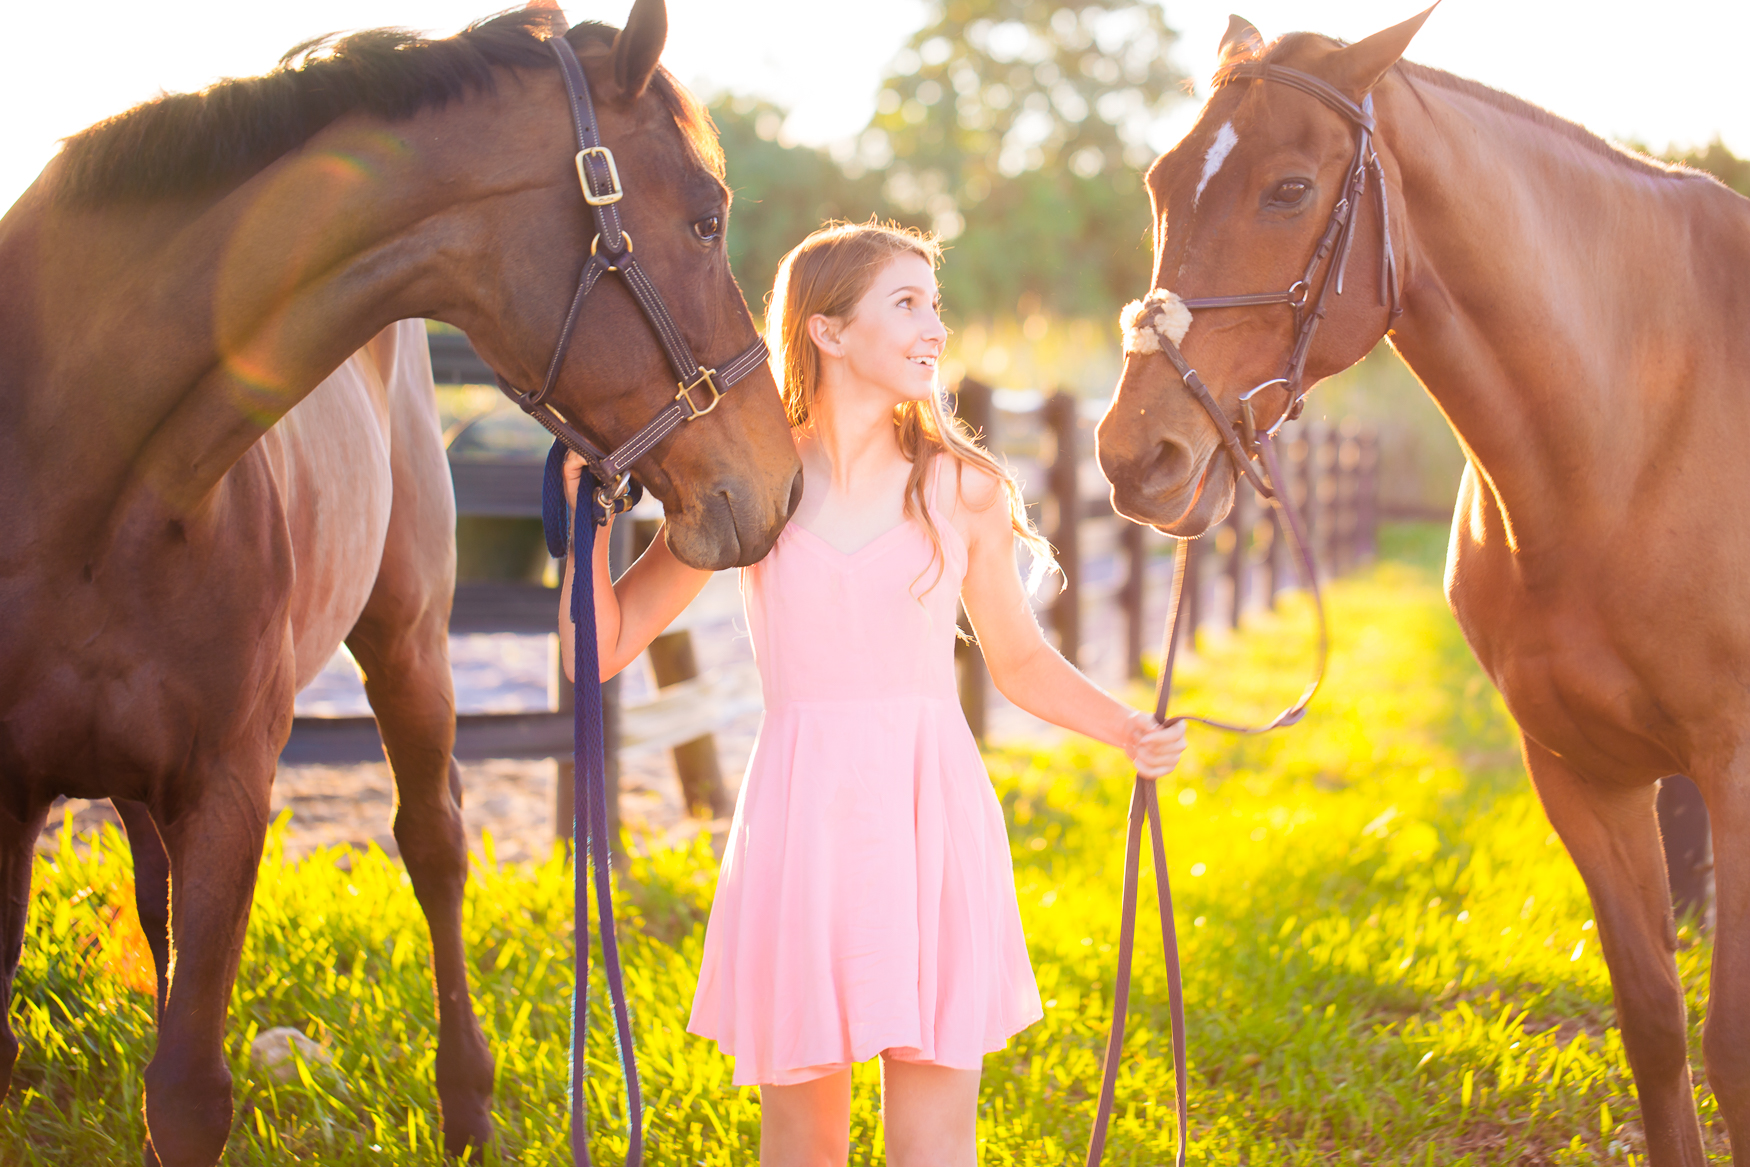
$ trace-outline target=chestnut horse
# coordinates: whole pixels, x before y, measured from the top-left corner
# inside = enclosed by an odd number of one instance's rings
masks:
[[[1525,102],[1399,58],[1427,14],[1353,44],[1293,33],[1270,45],[1236,16],[1220,48],[1229,83],[1216,89],[1195,126],[1147,175],[1156,221],[1153,301],[1217,298],[1290,289],[1301,278],[1351,178],[1362,121],[1340,111],[1370,96],[1379,169],[1368,169],[1344,292],[1332,296],[1307,358],[1306,383],[1353,365],[1387,335],[1453,424],[1468,457],[1454,518],[1446,576],[1449,601],[1470,644],[1517,719],[1532,783],[1589,888],[1653,1165],[1699,1167],[1705,1162],[1688,1064],[1686,1016],[1654,796],[1661,776],[1682,772],[1697,780],[1712,818],[1718,904],[1704,1065],[1742,1167],[1750,1162],[1750,523],[1738,506],[1750,489],[1750,204],[1707,176],[1633,156]],[[1136,346],[1099,433],[1099,458],[1120,512],[1179,537],[1198,536],[1226,513],[1236,492],[1235,455],[1165,355]],[[1180,343],[1226,419],[1239,415],[1241,393],[1282,375],[1296,327],[1288,306],[1256,303],[1196,310]],[[1260,61],[1333,86],[1341,101],[1321,99],[1317,85],[1276,83]],[[1265,427],[1286,407],[1280,384],[1255,398]],[[1313,305],[1335,264],[1327,260],[1310,281]],[[1391,317],[1392,270],[1401,284],[1401,316]]]
[[[0,1092],[7,1086],[19,1046],[4,1021],[24,929],[34,842],[56,795],[120,800],[138,849],[155,833],[169,859],[171,960],[161,983],[159,1044],[145,1072],[146,1161],[173,1167],[205,1167],[219,1160],[233,1113],[222,1035],[268,819],[270,788],[297,692],[344,639],[361,665],[398,788],[394,832],[431,931],[440,1019],[436,1076],[449,1152],[489,1141],[493,1064],[470,1000],[460,918],[466,869],[446,632],[454,569],[453,508],[419,317],[453,322],[512,384],[541,386],[591,243],[567,95],[546,37],[563,34],[583,62],[627,198],[619,207],[639,257],[697,355],[711,365],[747,348],[757,332],[728,266],[722,236],[729,200],[715,134],[702,107],[657,65],[668,27],[662,0],[638,0],[624,32],[588,24],[566,32],[557,9],[517,11],[440,41],[387,30],[354,35],[267,75],[149,103],[74,137],[0,226],[0,768]],[[793,505],[801,473],[770,373],[761,368],[697,423],[684,425],[634,464],[637,478],[665,504],[674,553],[701,568],[753,563],[770,547]],[[610,449],[670,403],[677,391],[662,349],[626,289],[604,283],[587,301],[550,400],[597,444]]]

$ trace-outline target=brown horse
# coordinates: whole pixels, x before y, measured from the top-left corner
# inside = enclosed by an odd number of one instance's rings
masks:
[[[587,24],[566,32],[557,9],[514,12],[440,41],[387,31],[357,34],[265,76],[152,102],[75,137],[0,223],[0,921],[0,1019],[20,956],[34,841],[57,794],[133,802],[130,834],[160,836],[170,869],[171,962],[161,983],[159,1044],[146,1072],[147,1162],[193,1167],[217,1162],[231,1122],[231,1081],[221,1044],[267,820],[275,762],[291,726],[293,696],[344,639],[361,665],[398,787],[395,835],[431,929],[439,1008],[437,1083],[450,1152],[488,1141],[493,1063],[470,1004],[460,920],[466,870],[446,633],[454,567],[453,507],[420,326],[391,324],[428,316],[459,325],[512,384],[540,386],[591,242],[566,94],[545,37],[564,34],[583,62],[627,197],[619,207],[640,258],[696,353],[710,365],[746,348],[757,334],[723,252],[728,193],[709,117],[657,64],[668,26],[662,0],[638,0],[624,32]],[[672,549],[692,565],[720,568],[760,559],[787,518],[801,474],[773,382],[763,369],[634,464],[638,478],[666,504]],[[613,447],[675,397],[666,358],[629,293],[605,282],[588,300],[551,401],[601,446]],[[0,1021],[0,1092],[9,1081],[18,1042]]]
[[[1468,456],[1452,531],[1446,590],[1461,627],[1521,727],[1527,766],[1546,811],[1583,876],[1596,910],[1652,1161],[1660,1167],[1705,1163],[1687,1059],[1685,1004],[1673,956],[1676,940],[1654,804],[1658,779],[1678,771],[1695,777],[1712,815],[1718,902],[1712,988],[1704,1038],[1706,1072],[1742,1164],[1750,1164],[1750,527],[1734,502],[1750,492],[1750,204],[1706,176],[1632,156],[1545,112],[1474,83],[1398,60],[1426,14],[1353,45],[1296,33],[1268,45],[1238,17],[1221,45],[1223,64],[1265,61],[1324,81],[1353,103],[1371,93],[1393,255],[1383,247],[1379,182],[1369,173],[1344,294],[1333,296],[1306,365],[1308,382],[1352,365],[1386,334],[1452,422]],[[1147,176],[1157,222],[1154,286],[1193,299],[1289,289],[1300,277],[1339,199],[1356,153],[1356,126],[1313,92],[1268,80],[1243,63],[1248,82],[1218,88],[1190,133]],[[1230,508],[1236,469],[1214,424],[1163,355],[1132,354],[1099,435],[1099,456],[1121,512],[1178,536],[1198,536]],[[1181,346],[1229,419],[1239,413],[1238,394],[1280,374],[1293,337],[1292,312],[1280,305],[1197,311]],[[1391,319],[1381,262],[1393,263],[1402,281],[1402,316]],[[1280,386],[1259,395],[1265,425],[1285,406]]]

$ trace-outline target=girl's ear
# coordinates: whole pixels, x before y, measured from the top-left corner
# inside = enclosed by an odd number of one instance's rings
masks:
[[[807,322],[807,329],[810,339],[823,354],[836,357],[842,355],[842,342],[840,336],[840,322],[830,317],[818,313],[811,316]]]

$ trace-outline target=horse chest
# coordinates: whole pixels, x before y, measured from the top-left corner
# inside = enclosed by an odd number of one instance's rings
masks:
[[[1686,735],[1633,641],[1625,642],[1600,606],[1598,593],[1570,575],[1528,582],[1502,541],[1469,541],[1462,533],[1455,539],[1447,577],[1448,601],[1473,651],[1502,694],[1518,725],[1533,740],[1595,778],[1634,784],[1683,769]]]

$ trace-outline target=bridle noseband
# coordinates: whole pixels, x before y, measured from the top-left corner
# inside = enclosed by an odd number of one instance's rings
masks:
[[[1295,316],[1295,342],[1282,375],[1259,384],[1241,395],[1239,422],[1231,421],[1173,340],[1162,334],[1159,345],[1193,396],[1213,420],[1222,443],[1236,467],[1265,498],[1275,498],[1275,483],[1262,474],[1257,463],[1264,461],[1260,437],[1272,439],[1286,422],[1298,417],[1303,411],[1306,392],[1304,372],[1314,335],[1326,312],[1330,294],[1342,295],[1358,206],[1365,197],[1369,172],[1377,177],[1381,217],[1381,296],[1393,320],[1402,313],[1400,288],[1390,232],[1388,186],[1373,143],[1375,125],[1370,94],[1359,105],[1323,79],[1290,68],[1249,61],[1226,65],[1213,77],[1216,89],[1235,82],[1257,80],[1281,83],[1313,96],[1349,120],[1355,129],[1355,152],[1342,193],[1335,204],[1325,230],[1300,279],[1284,291],[1201,298],[1181,301],[1190,311],[1288,304]],[[1262,390],[1281,385],[1287,394],[1284,406],[1273,425],[1260,430],[1252,401]],[[1315,299],[1311,298],[1313,282],[1328,258],[1332,262]]]
[[[633,240],[622,228],[618,206],[625,194],[611,149],[602,144],[587,80],[574,49],[562,35],[547,41],[561,68],[578,147],[574,162],[582,194],[595,219],[596,233],[540,390],[525,394],[498,374],[500,390],[564,445],[582,456],[596,482],[595,497],[605,514],[624,509],[630,503],[630,466],[679,426],[711,412],[726,391],[767,360],[768,346],[761,338],[718,369],[701,367],[657,290],[634,255]],[[675,400],[636,433],[606,454],[585,436],[547,399],[555,386],[583,304],[601,276],[616,273],[643,312],[678,379]]]

